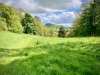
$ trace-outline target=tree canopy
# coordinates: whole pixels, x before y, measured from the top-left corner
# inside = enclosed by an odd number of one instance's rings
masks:
[[[65,27],[61,27],[60,29],[59,27],[59,31],[58,36],[61,37],[66,37],[66,32],[64,28]]]
[[[37,30],[36,25],[32,16],[28,13],[26,13],[25,16],[25,18],[23,18],[21,23],[22,23],[23,28],[24,26],[24,33],[30,34],[29,33],[36,35]]]
[[[92,0],[94,1],[90,1],[89,3],[84,4],[84,8],[83,6],[84,10],[82,10],[82,12],[79,17],[75,20],[73,24],[73,28],[71,34],[73,36],[99,36],[100,34],[100,2],[97,0]]]
[[[14,7],[11,6],[6,6],[6,5],[4,5],[4,4],[0,3],[0,16],[2,19],[5,19],[6,22],[2,21],[3,22],[2,24],[4,24],[6,28],[6,30],[12,31],[11,32],[17,32],[17,33],[22,33],[23,32],[23,29],[18,17],[18,15],[16,14]],[[5,23],[5,24],[4,23]]]

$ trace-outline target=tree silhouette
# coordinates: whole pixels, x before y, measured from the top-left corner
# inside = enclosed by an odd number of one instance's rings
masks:
[[[66,37],[66,32],[63,26],[59,28],[59,31],[58,36],[61,37]]]

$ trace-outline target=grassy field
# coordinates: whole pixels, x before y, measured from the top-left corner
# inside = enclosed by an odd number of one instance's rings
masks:
[[[22,34],[17,34],[9,32],[0,32],[0,75],[100,75],[100,37],[93,37],[75,38],[62,38],[44,37],[36,36],[32,35]]]

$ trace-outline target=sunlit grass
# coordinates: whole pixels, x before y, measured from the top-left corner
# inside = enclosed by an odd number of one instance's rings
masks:
[[[100,75],[100,37],[87,37],[81,38],[83,37],[77,38],[63,38],[43,37],[30,35],[22,34],[16,34],[8,32],[0,32],[0,75]]]

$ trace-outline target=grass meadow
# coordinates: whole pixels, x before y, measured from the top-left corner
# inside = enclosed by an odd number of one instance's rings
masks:
[[[0,32],[0,75],[100,75],[100,37],[85,37],[67,38],[48,37],[35,36],[33,35],[21,34],[17,34],[9,32]]]

